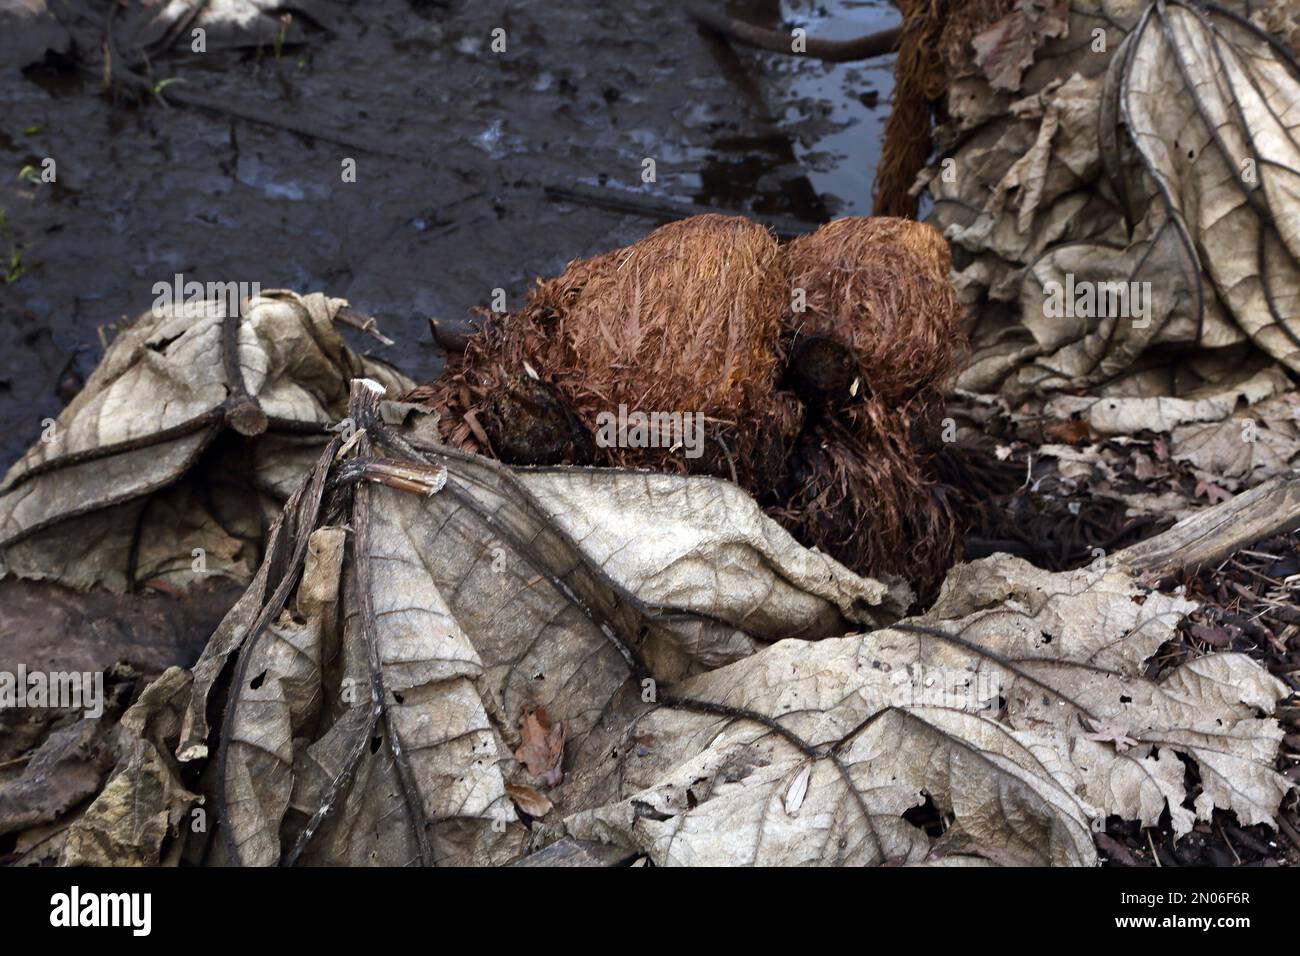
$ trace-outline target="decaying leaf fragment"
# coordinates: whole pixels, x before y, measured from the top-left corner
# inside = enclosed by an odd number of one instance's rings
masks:
[[[27,762],[21,775],[0,784],[0,834],[24,830],[55,821],[84,800],[97,794],[114,760],[110,738],[112,726],[109,722],[84,717],[69,726],[51,732]]]
[[[183,823],[196,825],[189,812],[203,800],[180,784],[178,767],[167,742],[175,739],[192,680],[187,671],[173,667],[145,689],[139,700],[128,709],[115,729],[117,764],[111,777],[85,812],[69,828],[59,862],[69,866],[158,866],[166,838],[180,836]],[[204,811],[199,807],[200,827],[206,829]],[[173,847],[179,849],[183,844],[173,840]]]
[[[1049,414],[1064,416],[1078,415],[1097,436],[1112,437],[1148,433],[1167,434],[1167,458],[1188,464],[1198,479],[1233,489],[1262,482],[1300,466],[1300,394],[1280,367],[1273,364],[1240,380],[1199,389],[1182,396],[1145,396],[1090,398],[1078,396],[1058,396],[1046,405]]]
[[[553,809],[553,804],[541,793],[534,788],[526,785],[514,784],[506,784],[506,793],[518,808],[532,817],[537,818],[542,818]]]
[[[515,758],[526,767],[530,774],[540,779],[548,786],[558,785],[563,778],[564,732],[562,724],[552,722],[543,706],[526,705],[520,727],[522,743],[515,753]]]
[[[1017,14],[1004,17],[974,37],[971,42],[975,65],[987,74],[993,89],[1013,91],[1018,89],[1024,71],[1033,64],[1035,51],[1042,37],[1061,37],[1067,32],[1069,4],[1064,0],[1021,0],[1016,6]]]

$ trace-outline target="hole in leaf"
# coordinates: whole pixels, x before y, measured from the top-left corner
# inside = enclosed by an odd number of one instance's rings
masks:
[[[183,330],[173,335],[162,338],[155,342],[148,343],[147,347],[151,350],[160,353],[164,352],[169,346],[180,338],[184,334]]]
[[[904,820],[934,838],[942,836],[946,828],[942,815],[929,794],[923,792],[924,800],[920,805],[910,808],[902,814]]]

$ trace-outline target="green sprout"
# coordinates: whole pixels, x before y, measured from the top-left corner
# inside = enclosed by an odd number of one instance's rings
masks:
[[[15,284],[28,270],[28,266],[22,262],[22,252],[15,246],[11,244],[8,265],[6,270],[5,279],[6,284]]]
[[[11,230],[7,222],[4,211],[0,209],[0,243],[8,242],[9,250],[4,275],[5,284],[14,284],[29,270],[29,266],[23,262],[22,252],[14,241]]]
[[[280,60],[282,55],[283,45],[287,35],[287,31],[292,21],[292,14],[286,12],[279,17],[280,28],[275,37],[273,43],[273,54],[276,61]]]

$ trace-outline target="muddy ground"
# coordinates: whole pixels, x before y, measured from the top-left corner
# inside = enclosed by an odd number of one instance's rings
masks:
[[[441,365],[426,319],[461,320],[501,287],[515,308],[535,276],[556,274],[568,260],[634,241],[655,225],[655,218],[563,199],[547,188],[779,216],[810,226],[834,214],[865,213],[891,88],[891,60],[833,66],[758,52],[737,52],[698,30],[674,3],[630,0],[615,5],[569,0],[524,5],[487,0],[341,2],[305,3],[284,43],[192,53],[182,46],[150,62],[163,91],[195,92],[268,119],[263,123],[177,105],[133,105],[105,94],[97,65],[104,3],[66,3],[80,47],[49,22],[22,39],[9,35],[0,74],[0,202],[6,224],[0,243],[7,281],[0,283],[0,466],[10,465],[79,388],[102,354],[101,333],[150,307],[153,285],[182,272],[187,280],[251,283],[340,296],[379,318],[394,347],[355,337],[352,342],[426,381]],[[814,36],[849,36],[890,26],[899,15],[885,0],[752,1],[732,9],[767,26],[805,24]],[[57,160],[57,183],[35,185],[18,174],[49,156]],[[507,29],[506,53],[489,51],[491,29]],[[642,160],[656,159],[657,183],[641,183]],[[356,183],[341,182],[343,159],[357,160]]]

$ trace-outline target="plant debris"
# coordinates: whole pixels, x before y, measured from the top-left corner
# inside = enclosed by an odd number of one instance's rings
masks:
[[[119,593],[142,585],[187,589],[212,573],[247,584],[261,558],[265,529],[346,413],[348,379],[365,375],[384,381],[394,399],[412,383],[380,362],[360,357],[347,346],[333,325],[347,302],[317,294],[268,291],[231,310],[221,301],[186,302],[141,316],[115,339],[85,387],[0,483],[0,573],[57,582],[81,591],[97,585]]]
[[[920,179],[936,204],[932,222],[954,246],[954,283],[978,320],[971,332],[973,354],[960,381],[971,392],[1000,392],[1015,402],[1071,393],[1106,399],[1186,395],[1202,388],[1228,386],[1260,369],[1260,356],[1300,372],[1300,323],[1293,178],[1300,163],[1289,109],[1300,97],[1300,71],[1293,53],[1257,25],[1274,26],[1263,5],[1231,0],[1215,6],[1182,2],[1119,5],[1093,0],[1068,4],[1068,19],[1058,23],[1037,0],[1018,4],[973,43],[978,51],[1004,49],[1007,38],[1022,38],[1021,55],[990,59],[950,85],[939,135],[941,154]]]
[[[702,216],[662,227],[631,247],[571,264],[559,278],[540,282],[519,314],[492,315],[435,382],[406,396],[439,410],[441,435],[451,446],[488,454],[514,465],[573,463],[697,473],[729,478],[756,496],[803,543],[820,548],[863,575],[901,575],[929,598],[960,551],[961,528],[935,479],[930,459],[944,386],[957,367],[960,307],[949,281],[947,244],[928,226],[902,220],[845,218],[781,248],[762,228],[737,217]],[[613,441],[601,421],[631,413],[694,416],[705,423],[703,449],[693,458],[678,443],[627,441],[623,425]]]
[[[561,839],[606,843],[663,864],[954,862],[1093,864],[1093,827],[1112,816],[1153,826],[1166,812],[1177,835],[1230,809],[1243,827],[1271,826],[1293,781],[1274,770],[1283,733],[1272,713],[1289,689],[1244,654],[1219,651],[1148,669],[1199,606],[1184,595],[1145,588],[1122,555],[1104,569],[1051,573],[1005,555],[955,568],[925,616],[889,623],[903,596],[796,545],[735,485],[719,479],[603,469],[511,469],[417,438],[419,423],[385,424],[376,385],[357,382],[349,411],[364,435],[343,458],[333,438],[271,532],[266,560],[191,672],[171,669],[149,688],[120,725],[116,766],[98,794],[66,831],[61,862],[328,863],[509,863]],[[385,474],[446,470],[438,491],[385,484]],[[198,805],[214,816],[215,833],[177,825]],[[930,803],[938,829],[917,826],[907,814]],[[1186,760],[1200,773],[1196,792],[1185,789]],[[365,462],[397,463],[366,478]]]

